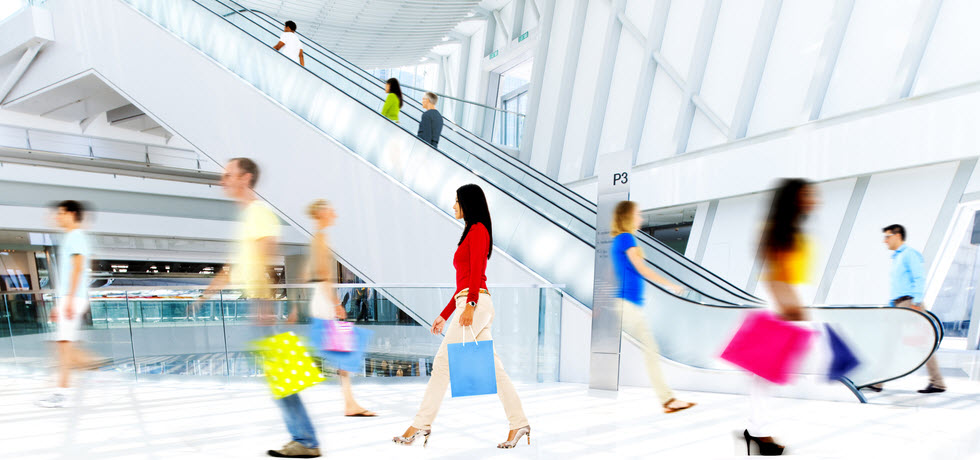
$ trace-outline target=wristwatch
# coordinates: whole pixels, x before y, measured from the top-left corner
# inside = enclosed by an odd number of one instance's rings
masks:
[[[476,307],[477,307],[477,302],[472,301],[468,301],[470,302],[467,302],[467,306]]]

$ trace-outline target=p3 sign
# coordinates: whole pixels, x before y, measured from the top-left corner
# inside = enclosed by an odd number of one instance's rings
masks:
[[[627,184],[629,180],[628,179],[628,172],[619,172],[613,174],[613,178],[612,185],[614,186],[620,184]]]

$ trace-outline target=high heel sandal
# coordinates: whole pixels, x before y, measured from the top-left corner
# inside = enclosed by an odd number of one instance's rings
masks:
[[[751,448],[751,444],[754,440],[758,449],[758,455],[767,456],[781,456],[785,450],[785,446],[776,443],[772,441],[764,441],[760,438],[751,436],[746,429],[744,430],[742,435],[746,443],[747,455],[752,455]]]
[[[667,414],[673,413],[681,411],[692,408],[697,404],[692,402],[687,402],[686,406],[674,408],[669,407],[670,404],[676,401],[676,398],[672,398],[663,404],[664,413]]]
[[[504,442],[497,445],[497,448],[504,449],[510,449],[515,447],[521,438],[521,437],[526,435],[528,445],[530,445],[530,426],[526,426],[516,430],[515,434],[513,439]]]
[[[424,430],[418,429],[409,437],[397,436],[392,439],[394,443],[405,445],[412,445],[414,442],[420,435],[424,437],[423,447],[427,447],[427,443],[431,434],[431,429]]]

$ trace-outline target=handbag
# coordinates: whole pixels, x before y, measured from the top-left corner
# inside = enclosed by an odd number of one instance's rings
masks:
[[[309,341],[291,332],[288,332],[264,338],[254,342],[262,359],[262,364],[265,376],[275,398],[280,399],[298,393],[304,389],[315,385],[325,380],[324,376],[316,365],[308,347]]]
[[[754,311],[749,313],[722,354],[721,358],[769,381],[778,384],[787,384],[791,376],[799,367],[815,333],[815,331],[792,324],[777,317],[774,313],[767,311]]]
[[[859,366],[860,362],[849,346],[830,325],[826,325],[828,335],[828,339],[832,356],[831,362],[828,371],[828,379],[832,381],[839,380],[852,370]]]
[[[497,393],[494,357],[493,340],[477,341],[471,327],[469,329],[474,338],[474,342],[467,343],[464,336],[464,342],[448,344],[447,348],[451,393],[452,398],[460,397],[493,394]]]
[[[373,335],[373,331],[363,328],[357,327],[353,327],[352,332],[354,339],[353,345],[351,351],[336,351],[324,350],[320,352],[321,357],[331,366],[338,369],[350,372],[362,372],[364,368],[364,359],[370,340]]]

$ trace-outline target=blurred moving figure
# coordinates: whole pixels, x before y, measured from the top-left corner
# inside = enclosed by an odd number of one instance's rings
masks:
[[[229,161],[222,176],[221,184],[227,195],[235,200],[241,208],[236,255],[230,275],[224,271],[215,277],[205,293],[210,294],[220,291],[230,280],[233,284],[245,286],[245,292],[257,312],[257,326],[272,325],[276,320],[271,308],[273,296],[268,273],[280,234],[279,219],[269,206],[257,198],[253,190],[259,178],[259,168],[253,160],[246,158],[235,158]],[[280,406],[288,430],[293,439],[279,450],[269,450],[267,454],[274,457],[297,458],[312,458],[320,456],[315,430],[298,393],[274,401]],[[297,314],[294,310],[291,315],[294,320]]]
[[[327,320],[346,320],[346,311],[338,298],[333,282],[336,277],[333,268],[336,264],[331,252],[326,233],[326,229],[334,224],[337,214],[328,201],[320,199],[313,202],[308,209],[309,216],[316,221],[316,230],[311,243],[310,278],[316,285],[311,303],[311,316]],[[342,386],[345,403],[345,416],[374,416],[377,414],[360,406],[353,397],[349,373],[343,370],[338,370]],[[295,317],[295,310],[291,315],[291,319]]]
[[[621,201],[614,210],[610,235],[614,237],[611,252],[611,257],[619,287],[616,295],[621,301],[623,332],[631,335],[639,341],[644,353],[645,363],[650,381],[661,402],[665,413],[673,413],[693,407],[695,403],[682,401],[675,398],[664,378],[660,365],[659,348],[643,312],[644,290],[644,278],[680,294],[684,288],[672,283],[658,274],[646,265],[642,250],[637,244],[634,234],[642,226],[643,219],[637,204],[631,201]]]
[[[925,311],[923,304],[925,277],[924,259],[921,253],[905,244],[906,236],[906,230],[902,225],[892,224],[882,229],[884,236],[884,241],[889,250],[894,251],[892,255],[892,267],[890,271],[891,299],[890,304],[895,307],[908,308]],[[929,358],[926,364],[929,375],[929,382],[926,388],[917,391],[921,393],[940,393],[946,391],[946,386],[935,355]],[[878,384],[867,387],[879,393],[883,388],[883,384]]]
[[[418,137],[435,148],[437,147],[443,126],[443,120],[441,114],[435,107],[439,97],[434,93],[430,92],[426,92],[423,97],[422,104],[425,111],[421,117],[418,132]]]
[[[370,320],[370,302],[372,291],[370,288],[363,287],[355,289],[353,297],[353,304],[356,309],[357,314],[356,321],[359,322],[365,322]]]
[[[452,320],[434,359],[431,377],[427,385],[421,406],[411,426],[400,436],[393,437],[393,442],[401,444],[412,444],[420,435],[424,437],[426,444],[431,433],[431,427],[450,381],[447,351],[448,344],[459,343],[469,340],[482,341],[492,340],[491,333],[494,310],[490,294],[487,290],[485,273],[488,260],[492,251],[492,226],[486,198],[481,188],[473,183],[459,187],[454,208],[455,218],[465,220],[465,227],[454,256],[453,262],[457,274],[456,291],[444,310],[433,322],[432,334],[441,333],[448,319],[457,308],[466,308]],[[494,352],[494,358],[497,394],[503,404],[510,427],[507,441],[498,444],[497,448],[513,448],[525,434],[530,444],[530,427],[515,388],[505,371],[499,358]]]
[[[806,314],[797,292],[797,286],[808,282],[812,257],[810,241],[802,231],[802,222],[818,205],[817,191],[814,186],[802,179],[783,179],[776,191],[760,244],[760,257],[764,265],[765,284],[772,296],[776,312],[788,321],[801,321],[806,319]],[[760,455],[782,455],[786,447],[778,444],[772,436],[772,417],[769,410],[772,384],[754,375],[750,391],[751,409],[747,429],[742,433],[748,443],[756,443]]]
[[[50,311],[50,320],[56,323],[55,335],[58,375],[56,388],[52,395],[37,402],[38,406],[50,408],[64,407],[71,404],[72,391],[70,378],[73,370],[81,368],[93,360],[78,344],[83,317],[89,308],[88,290],[90,283],[89,269],[91,253],[91,247],[87,232],[81,228],[85,210],[81,203],[70,199],[57,204],[55,218],[58,227],[65,232],[61,243],[57,249],[59,282],[57,286],[56,306]]]
[[[279,41],[273,48],[280,52],[294,61],[305,67],[305,62],[302,45],[298,35],[295,33],[296,29],[296,24],[292,21],[285,21],[284,30],[279,39]]]
[[[381,111],[382,115],[397,123],[399,122],[399,118],[400,110],[403,105],[403,97],[399,81],[395,78],[391,78],[386,81],[385,91],[387,94],[384,104]]]

